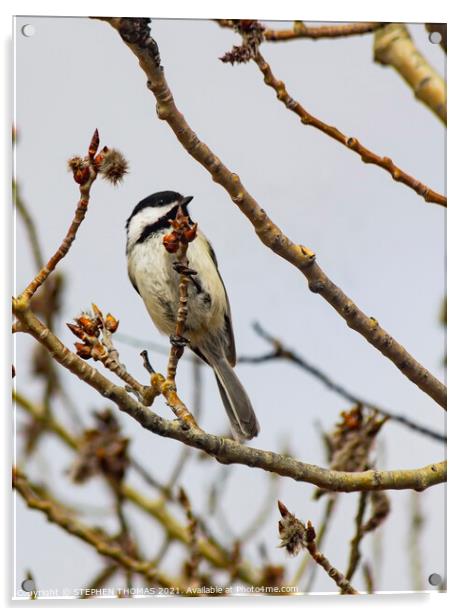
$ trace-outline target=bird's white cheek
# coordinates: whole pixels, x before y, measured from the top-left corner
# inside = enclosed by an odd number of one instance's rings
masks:
[[[129,224],[127,236],[128,242],[128,249],[132,248],[138,240],[146,227],[155,223],[172,209],[173,205],[170,205],[162,207],[148,207],[137,213],[131,220]]]

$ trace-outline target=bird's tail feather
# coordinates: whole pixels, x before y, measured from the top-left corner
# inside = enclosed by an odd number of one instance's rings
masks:
[[[251,439],[259,433],[260,427],[247,393],[227,360],[224,357],[210,362],[215,374],[222,400],[230,422],[233,434],[236,440],[242,441]]]

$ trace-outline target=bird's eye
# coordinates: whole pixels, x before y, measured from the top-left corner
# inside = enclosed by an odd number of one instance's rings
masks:
[[[163,200],[159,200],[158,203],[159,205],[163,205]]]

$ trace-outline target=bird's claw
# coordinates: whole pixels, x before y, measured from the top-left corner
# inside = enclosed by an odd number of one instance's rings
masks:
[[[184,348],[188,343],[189,345],[189,340],[186,338],[182,336],[171,335],[169,339],[172,346],[174,346],[178,348]]]
[[[197,275],[197,271],[194,270],[190,268],[181,262],[176,261],[173,263],[173,267],[177,273],[191,277]]]

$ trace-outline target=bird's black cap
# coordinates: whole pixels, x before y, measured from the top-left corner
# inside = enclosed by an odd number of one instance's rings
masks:
[[[177,206],[181,205],[184,209],[193,198],[192,196],[183,197],[179,192],[167,190],[154,193],[139,202],[134,209],[126,223],[126,227],[128,227],[130,221],[137,213],[149,207],[162,207],[173,204],[173,206]]]

